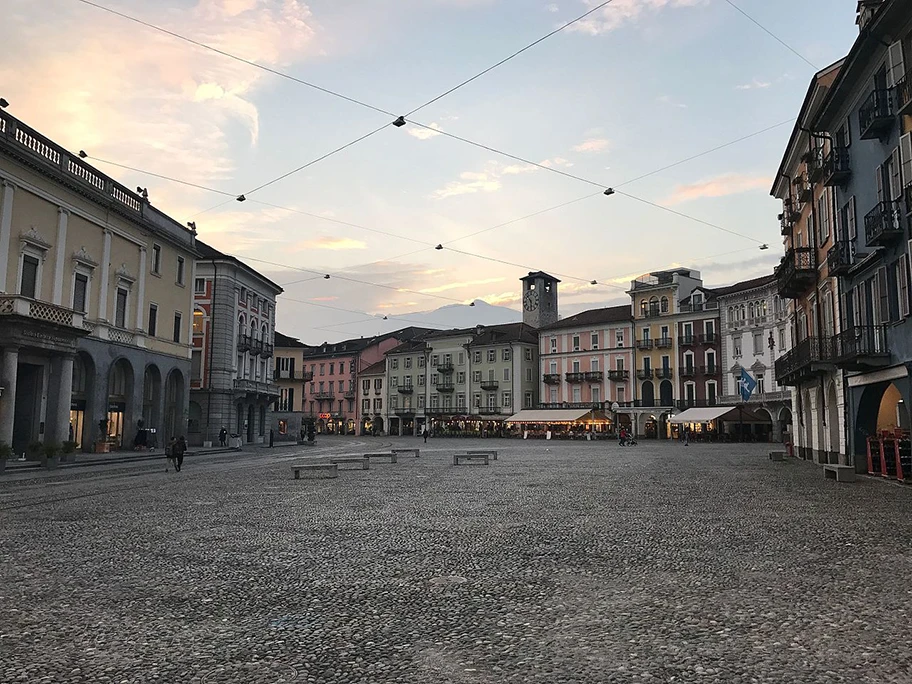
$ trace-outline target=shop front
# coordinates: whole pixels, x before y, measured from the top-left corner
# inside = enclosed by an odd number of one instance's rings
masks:
[[[519,412],[506,420],[505,425],[510,435],[530,439],[603,439],[613,437],[613,423],[606,413],[600,410],[572,409],[546,409],[542,410],[528,409]]]
[[[690,408],[668,420],[668,436],[672,439],[682,439],[685,429],[689,430],[689,440],[694,441],[727,442],[768,441],[770,433],[770,421],[766,416],[740,406],[721,406],[704,408]]]

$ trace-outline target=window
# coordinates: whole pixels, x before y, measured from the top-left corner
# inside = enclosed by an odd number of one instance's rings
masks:
[[[661,305],[660,305],[662,313],[668,313],[669,309],[669,299],[663,296],[661,299]],[[697,296],[695,296],[694,301],[697,302]]]
[[[526,368],[525,371],[525,381],[528,382],[532,382],[533,380],[533,373],[532,368]]]
[[[335,365],[332,361],[329,364],[329,375],[335,375]]]
[[[482,358],[481,351],[476,349],[473,353],[473,363],[481,363]]]
[[[417,362],[418,368],[424,368],[426,364],[426,360],[424,356],[420,355],[419,357],[418,355]]]
[[[204,324],[204,315],[203,311],[196,309],[198,310],[194,310],[193,317],[193,333],[199,335],[203,334]]]
[[[696,403],[695,390],[696,389],[695,384],[691,383],[686,383],[684,387],[685,389],[685,399],[688,405],[693,405]]]
[[[619,330],[616,333],[616,347],[620,348],[624,346],[624,335],[623,331]]]
[[[575,386],[572,390],[572,399],[573,403],[577,403],[577,404],[581,403],[581,387]]]
[[[194,289],[195,293],[200,294],[204,294],[206,291],[206,283],[205,279],[201,278],[194,278]]]
[[[899,309],[900,318],[904,318],[910,315],[909,290],[909,278],[908,261],[905,256],[898,261],[895,266]]]
[[[155,275],[160,275],[161,269],[161,245],[153,244],[152,250],[151,269],[151,273]]]
[[[784,352],[786,344],[785,339],[785,329],[783,328],[778,329],[779,345],[780,352]]]
[[[765,391],[765,378],[763,374],[758,374],[756,380],[757,384],[756,388],[757,394],[762,395]]]
[[[754,332],[752,338],[753,336],[753,352],[756,356],[763,353],[763,339],[762,332]]]
[[[691,352],[684,355],[684,364],[686,369],[691,373],[693,373],[694,365],[694,356]]]
[[[179,285],[184,285],[185,275],[185,261],[183,257],[179,256],[177,258],[177,274],[176,283]]]
[[[621,371],[623,371],[625,366],[624,359],[623,357],[617,357],[615,360],[615,364],[616,370]]]
[[[580,347],[580,336],[575,334],[572,338],[572,347],[573,351],[579,351]]]
[[[464,371],[459,371],[456,375],[456,379],[457,383],[462,384],[466,383],[465,382],[466,375]]]
[[[457,365],[462,366],[465,364],[465,356],[464,352],[459,352],[457,356]]]
[[[524,350],[524,357],[526,361],[532,361],[533,359],[533,352],[531,347],[526,347]]]
[[[817,218],[819,230],[818,233],[819,244],[823,245],[828,240],[830,232],[830,191],[827,187],[818,199],[817,214]]]
[[[558,401],[558,390],[554,388],[551,388],[549,394],[549,400],[551,404],[556,404]]]
[[[436,368],[439,364],[439,355],[435,354],[431,356],[431,365]]]
[[[533,408],[534,396],[533,392],[529,391],[524,393],[524,399],[523,408]]]
[[[557,351],[557,340],[555,337],[551,337],[550,340],[550,352],[552,353],[556,353]]]
[[[492,349],[490,349],[487,353],[487,361],[490,363],[494,363],[497,359],[496,350]]]
[[[25,253],[22,258],[22,270],[19,293],[24,297],[37,298],[38,290],[38,276],[40,260],[34,256]]]
[[[412,367],[412,357],[406,357],[404,360],[404,368],[407,369],[411,369]]]
[[[127,307],[129,291],[123,287],[118,287],[116,291],[115,312],[115,326],[122,328],[126,328],[127,316]]]
[[[558,373],[557,372],[557,363],[553,361],[549,363],[549,373],[553,375]]]
[[[711,374],[715,372],[716,363],[716,359],[715,352],[709,351],[711,352],[707,352],[706,358],[707,372]]]
[[[732,336],[732,341],[733,357],[737,358],[741,357],[742,353],[741,342],[741,336]]]
[[[391,361],[391,369],[393,370],[397,370],[398,368],[398,358],[392,358]],[[322,374],[322,363],[321,365],[321,376]]]
[[[424,374],[419,374],[417,377],[417,382],[418,386],[425,386],[426,384],[426,375]]]
[[[481,405],[481,395],[477,393],[473,395],[473,406],[478,409]]]
[[[507,348],[506,348],[502,350],[502,360],[505,361],[510,361],[511,359],[511,349]]]
[[[73,294],[73,310],[85,313],[87,311],[88,281],[88,276],[82,273],[77,272],[74,277]]]
[[[709,381],[706,385],[706,393],[707,401],[708,405],[715,405],[717,402],[717,389],[715,381]]]
[[[393,388],[397,388],[398,386],[398,376],[391,376],[390,379],[390,387]],[[330,381],[330,385],[332,388],[333,381]]]
[[[594,384],[591,388],[591,401],[594,403],[601,403],[600,392],[600,387]]]
[[[617,389],[617,403],[624,403],[626,399],[625,395],[626,391],[624,386],[618,386]]]
[[[580,371],[580,363],[578,360],[574,360],[571,367],[573,373],[579,373]]]
[[[173,326],[173,340],[176,344],[181,342],[181,336],[182,314],[179,312],[175,312],[174,317]]]
[[[438,381],[438,375],[438,373],[431,374],[430,379],[432,387],[433,386],[437,385]]]
[[[418,395],[417,400],[417,407],[422,410],[425,406],[425,397],[422,393],[422,395]]]
[[[505,382],[509,382],[511,378],[510,375],[510,368],[508,367],[503,369],[503,379]]]
[[[374,398],[374,411],[377,413],[381,412],[382,408],[382,399],[378,398]]]
[[[466,405],[466,394],[458,394],[456,400],[457,408],[461,409],[465,409]]]
[[[366,399],[362,400],[362,407],[361,409],[363,413],[367,413],[370,409],[370,399]]]
[[[598,372],[599,370],[599,359],[597,358],[594,358],[590,359],[590,370],[593,372]]]
[[[645,341],[649,341],[651,333],[650,328],[646,327],[642,329],[642,339]]]
[[[473,383],[480,383],[481,381],[481,371],[473,371],[472,375],[472,379]]]
[[[340,362],[339,365],[339,373],[340,375],[344,374],[344,362]],[[352,368],[352,373],[353,371],[353,366]]]
[[[502,407],[512,407],[512,396],[511,392],[502,392]]]

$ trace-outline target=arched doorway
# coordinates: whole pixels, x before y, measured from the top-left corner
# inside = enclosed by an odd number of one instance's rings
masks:
[[[773,416],[769,409],[765,407],[760,407],[755,410],[755,414],[759,417],[764,419],[764,422],[758,423],[752,426],[745,426],[746,431],[753,431],[754,441],[766,442],[770,441],[770,437],[773,427]]]
[[[107,428],[105,436],[112,448],[119,449],[123,447],[126,429],[129,424],[133,407],[132,402],[134,377],[132,365],[124,357],[115,362],[109,373],[108,384]]]
[[[813,433],[812,418],[811,395],[809,390],[804,390],[801,394],[802,399],[799,416],[800,416],[803,438],[800,450],[800,456],[804,459],[808,459],[812,457],[813,451]]]
[[[826,410],[827,418],[828,440],[828,463],[838,464],[840,460],[840,424],[838,416],[838,408],[835,382],[830,382],[827,391],[827,405]]]
[[[828,463],[826,439],[826,413],[824,403],[824,394],[820,387],[816,387],[814,391],[815,404],[811,416],[812,420],[816,423],[816,440],[814,456],[817,463]]]
[[[88,354],[78,352],[74,360],[73,379],[71,395],[69,441],[75,442],[78,449],[87,450],[91,443],[93,408],[91,404],[91,399],[94,395],[95,364]]]
[[[854,454],[860,455],[865,453],[867,437],[883,431],[910,430],[910,421],[908,407],[898,387],[894,383],[885,382],[870,385],[865,388],[859,401],[855,424],[855,445]]]
[[[654,386],[651,381],[647,381],[642,384],[641,391],[641,405],[645,407],[651,407],[655,406],[655,399]]]
[[[185,390],[185,380],[180,370],[174,369],[168,374],[165,384],[164,430],[166,439],[170,441],[170,438],[184,436],[183,418],[185,410],[184,398]]]
[[[660,405],[664,407],[673,406],[673,387],[671,381],[667,380],[663,380],[660,385],[659,392],[660,390]]]
[[[143,390],[143,403],[142,418],[146,429],[160,429],[161,418],[160,414],[162,383],[161,372],[157,366],[153,364],[149,364],[146,368],[144,373]]]
[[[778,420],[783,443],[793,443],[792,430],[793,432],[793,416],[791,410],[787,407],[782,407],[779,412]]]

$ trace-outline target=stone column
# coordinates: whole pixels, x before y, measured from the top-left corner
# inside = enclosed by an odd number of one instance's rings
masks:
[[[7,284],[8,266],[10,255],[10,247],[13,201],[15,186],[7,181],[3,181],[0,185],[0,228],[0,273],[0,292],[7,292]]]
[[[104,229],[103,234],[103,252],[99,284],[98,303],[98,319],[104,321],[108,321],[107,312],[109,296],[109,280],[112,232],[108,229]]]
[[[147,261],[147,251],[145,247],[140,247],[140,262],[138,280],[136,307],[136,323],[135,328],[138,330],[145,330],[144,321],[144,310]]]
[[[53,358],[51,366],[53,375],[50,390],[50,404],[47,412],[49,428],[45,433],[48,440],[58,445],[69,440],[69,429],[74,359],[74,354],[61,354]]]
[[[53,286],[52,302],[57,305],[62,305],[63,285],[64,280],[67,227],[68,223],[69,211],[59,206],[58,211],[58,220],[55,255],[55,270]]]
[[[15,414],[15,401],[18,367],[18,348],[8,347],[3,349],[0,365],[0,384],[3,388],[3,392],[0,398],[0,441],[10,445],[12,444],[14,418]]]

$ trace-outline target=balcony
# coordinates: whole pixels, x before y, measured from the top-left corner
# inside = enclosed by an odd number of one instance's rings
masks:
[[[807,177],[803,174],[796,177],[793,184],[795,189],[795,193],[799,204],[802,205],[808,202],[812,199],[812,186]]]
[[[658,307],[651,307],[642,311],[642,318],[653,318],[658,317],[662,315],[662,313]]]
[[[502,408],[497,406],[483,406],[475,408],[478,415],[500,415],[502,411]]]
[[[238,334],[237,349],[238,352],[242,352],[250,350],[252,346],[253,339],[250,335],[246,335],[241,333],[242,334]]]
[[[394,412],[397,416],[412,416],[416,414],[416,408],[409,406],[404,407],[396,408],[395,407]]]
[[[686,365],[679,368],[679,373],[682,378],[691,378],[696,377],[698,371],[698,367],[693,365]]]
[[[452,409],[447,407],[448,408],[434,407],[429,407],[424,409],[425,415],[431,417],[437,417],[449,415],[452,413]],[[461,408],[460,411],[464,411],[464,408]]]
[[[444,362],[436,365],[436,369],[439,373],[444,374],[449,374],[454,372],[454,367],[453,363],[449,362]]]
[[[313,382],[313,372],[309,371],[299,371],[295,372],[276,369],[274,371],[274,380]]]
[[[681,342],[682,346],[694,346],[700,344],[702,341],[702,336],[693,334],[685,334],[679,338]]]
[[[670,367],[662,367],[654,370],[654,377],[657,379],[672,379],[674,376],[673,369]]]
[[[543,383],[550,385],[559,385],[561,382],[561,375],[549,373],[543,375]]]
[[[636,341],[636,346],[638,350],[651,350],[653,347],[653,341],[650,339],[641,339]]]
[[[852,244],[847,242],[838,242],[829,249],[827,256],[827,268],[830,276],[838,276],[845,275],[852,265]]]
[[[36,300],[19,295],[1,295],[0,300],[0,317],[11,316],[21,317],[36,322],[54,325],[65,329],[69,328],[71,332],[80,335],[87,335],[89,324],[84,322],[84,314],[64,307]],[[11,397],[8,401],[14,401]],[[114,332],[113,327],[110,332]]]
[[[247,379],[234,379],[234,387],[235,391],[242,392],[246,394],[254,394],[267,396],[278,397],[280,393],[278,386],[273,383],[263,382]]]
[[[322,391],[315,392],[312,396],[313,399],[320,401],[328,400],[331,401],[335,399],[335,392],[329,392],[320,390]]]
[[[716,376],[721,374],[721,367],[714,365],[705,365],[699,367],[699,371],[701,375],[708,376]]]
[[[823,152],[823,148],[817,147],[805,155],[808,178],[811,184],[819,183],[824,174],[824,168],[825,162]]]
[[[747,404],[766,404],[774,402],[782,402],[791,400],[791,390],[785,389],[786,390],[767,391],[762,393],[755,391],[748,400]],[[719,398],[722,405],[733,405],[745,403],[739,393],[734,395],[724,395]]]
[[[687,398],[674,401],[674,407],[681,411],[691,408],[704,408],[719,405],[719,399],[705,399]]]
[[[483,391],[497,391],[499,388],[499,380],[481,380],[480,386]]]
[[[864,218],[866,245],[870,247],[877,246],[886,246],[903,237],[903,227],[900,206],[898,201],[884,201],[878,203]]]
[[[304,382],[309,382],[313,381],[314,377],[314,373],[311,371],[302,371],[300,374],[300,379]]]
[[[789,386],[796,386],[830,369],[833,362],[833,338],[823,338],[811,337],[801,341],[791,350],[775,361],[775,372],[777,381],[780,385]]]
[[[399,394],[408,395],[413,394],[413,385],[401,385],[396,387]]]
[[[664,337],[656,340],[655,341],[654,345],[656,349],[662,349],[671,348],[673,345],[673,340],[669,337]]]
[[[781,235],[785,236],[790,234],[795,223],[799,219],[800,215],[791,199],[785,199],[783,202],[783,212],[778,216],[780,223]]]
[[[909,114],[912,106],[912,69],[910,69],[900,81],[895,86],[895,93],[897,112],[898,115]]]
[[[455,385],[452,383],[439,383],[434,386],[437,392],[442,393],[451,393],[455,391]]]
[[[860,108],[858,112],[860,139],[870,139],[879,138],[891,129],[894,124],[896,115],[895,110],[893,93],[891,89],[877,89],[872,91],[864,103]]]
[[[608,374],[608,379],[614,381],[625,381],[629,380],[630,374],[629,370],[610,370],[606,373]]]
[[[702,342],[703,344],[712,345],[717,343],[717,337],[715,332],[707,332],[703,337]]]
[[[653,370],[650,368],[637,369],[637,378],[641,380],[648,380],[653,378]]]
[[[585,373],[581,372],[568,372],[565,376],[568,383],[576,384],[581,383],[585,381]]]
[[[885,326],[856,326],[847,329],[833,337],[834,362],[839,368],[852,371],[861,371],[888,365],[890,361],[890,352],[887,343]]]
[[[590,371],[584,373],[584,378],[586,382],[595,382],[599,383],[603,381],[604,377],[604,373],[600,371]]]
[[[831,150],[823,161],[823,181],[824,185],[829,186],[841,185],[847,181],[851,174],[849,149],[845,148],[837,147]]]
[[[814,249],[809,247],[799,247],[788,250],[775,271],[779,295],[785,298],[796,298],[808,290],[816,281],[816,262]]]

